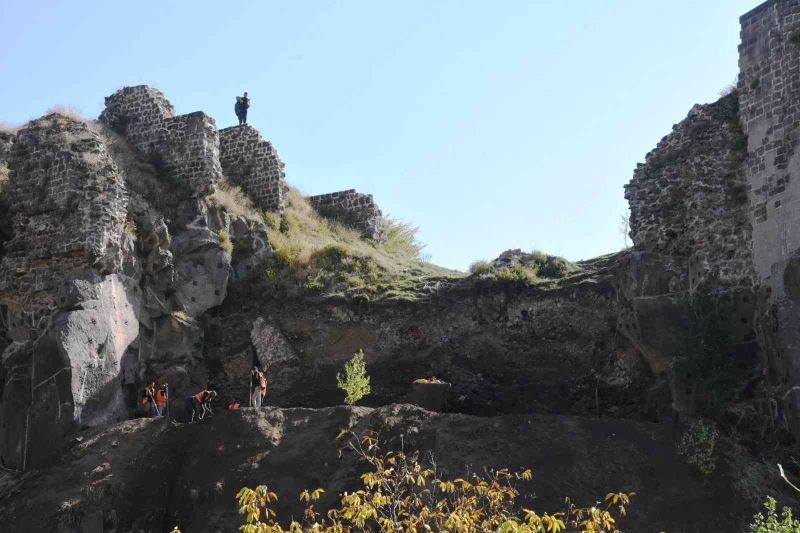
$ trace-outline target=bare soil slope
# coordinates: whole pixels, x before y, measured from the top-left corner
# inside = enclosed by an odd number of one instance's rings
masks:
[[[399,447],[402,438],[406,449],[432,450],[439,466],[452,476],[462,475],[471,467],[532,467],[534,480],[520,487],[525,506],[548,511],[559,511],[567,494],[578,504],[590,504],[613,489],[638,492],[623,530],[630,532],[667,531],[671,532],[743,531],[751,510],[735,492],[727,466],[722,464],[710,481],[700,479],[675,452],[672,426],[642,422],[560,416],[510,415],[491,418],[432,413],[409,405],[392,405],[377,409],[340,407],[317,409],[246,409],[236,412],[221,412],[200,423],[181,424],[160,419],[128,421],[83,437],[60,461],[46,469],[4,478],[0,484],[0,521],[9,532],[54,531],[129,531],[168,532],[177,523],[185,533],[235,531],[241,521],[235,510],[234,495],[243,486],[266,484],[279,493],[278,511],[281,518],[300,515],[301,509],[297,496],[302,489],[322,486],[327,491],[321,507],[328,507],[344,491],[359,486],[359,474],[366,469],[351,453],[340,454],[335,437],[342,428],[350,427],[357,433],[371,427],[392,447]]]

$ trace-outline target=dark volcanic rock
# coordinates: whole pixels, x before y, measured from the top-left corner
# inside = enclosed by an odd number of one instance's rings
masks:
[[[451,479],[486,466],[533,469],[534,481],[520,486],[523,506],[551,512],[562,509],[564,495],[581,505],[590,505],[610,491],[636,491],[629,515],[621,524],[625,531],[669,531],[673,532],[744,531],[748,509],[734,490],[730,479],[740,474],[720,464],[720,474],[707,483],[697,483],[696,474],[676,456],[670,426],[640,422],[543,415],[514,415],[491,418],[435,414],[409,405],[391,405],[379,409],[335,407],[318,410],[266,408],[217,413],[205,422],[178,426],[163,420],[130,421],[84,437],[83,441],[48,471],[7,481],[0,489],[0,517],[9,532],[47,531],[64,517],[58,513],[64,502],[74,502],[77,517],[85,519],[100,511],[108,519],[113,509],[119,530],[169,531],[176,523],[183,531],[210,532],[234,530],[242,521],[235,508],[234,496],[241,487],[265,484],[279,494],[276,510],[282,520],[301,515],[302,507],[296,496],[304,489],[321,487],[327,490],[316,509],[323,510],[337,501],[341,493],[359,487],[359,474],[368,468],[351,453],[338,454],[342,443],[335,440],[341,428],[350,428],[359,435],[367,428],[379,432],[386,448],[400,448],[401,438],[406,450],[420,449],[432,452],[438,467]]]

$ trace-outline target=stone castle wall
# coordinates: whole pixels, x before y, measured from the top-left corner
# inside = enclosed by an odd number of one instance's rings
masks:
[[[11,299],[30,297],[53,299],[53,294],[45,295],[39,293],[54,288],[71,273],[83,271],[90,266],[113,262],[114,251],[120,249],[128,198],[126,186],[100,138],[83,123],[57,114],[51,114],[30,123],[19,132],[9,162],[11,176],[8,186],[9,201],[13,215],[13,237],[5,246],[6,253],[0,264],[0,293],[7,293]]]
[[[279,158],[276,150],[270,142],[264,140],[256,129],[248,125],[241,125],[220,130],[220,160],[223,173],[232,184],[239,186],[249,195],[257,206],[268,211],[283,212],[285,207],[285,196],[287,188],[285,181],[284,163]]]
[[[222,172],[219,161],[219,137],[214,120],[201,112],[177,116],[173,107],[159,90],[142,85],[133,87],[126,87],[106,98],[106,107],[98,119],[120,133],[148,159],[161,173],[170,175],[187,184],[194,197],[204,196],[211,193]]]
[[[352,189],[320,195],[307,197],[313,208],[323,216],[339,220],[363,232],[365,236],[377,240],[383,239],[382,212],[375,203],[372,195],[357,192]]]
[[[758,277],[771,291],[768,308],[761,331],[762,344],[769,349],[770,381],[778,387],[777,396],[782,398],[795,435],[800,437],[800,330],[796,327],[800,319],[800,155],[797,150],[800,133],[800,0],[770,0],[742,16],[739,51],[740,72],[738,86],[741,122],[748,139],[748,157],[746,167],[752,222],[752,249],[753,263]]]
[[[722,280],[731,284],[748,286],[752,284],[753,271],[750,253],[750,226],[748,211],[746,185],[742,164],[746,156],[745,138],[739,125],[737,96],[734,92],[711,104],[694,106],[686,118],[675,126],[646,157],[646,162],[638,165],[630,183],[625,186],[625,195],[631,209],[630,224],[631,235],[637,250],[684,259],[688,263],[689,286],[694,287],[712,270],[718,272]]]

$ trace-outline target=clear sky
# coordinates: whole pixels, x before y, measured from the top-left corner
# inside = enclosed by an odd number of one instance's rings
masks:
[[[696,104],[713,101],[737,75],[738,16],[759,4],[759,0],[513,0],[495,2],[464,0],[340,0],[204,2],[199,0],[112,2],[1,0],[0,7],[3,35],[0,51],[0,121],[19,123],[41,115],[54,105],[70,106],[95,119],[103,107],[103,98],[124,85],[149,84],[162,90],[180,114],[201,110],[215,117],[219,128],[235,124],[234,96],[248,90],[252,103],[248,120],[273,142],[286,165],[288,181],[310,195],[350,188],[373,193],[383,211],[417,226],[432,262],[464,270],[474,259],[491,258],[508,248],[537,249],[576,260],[615,251],[624,245],[618,222],[627,209],[622,188],[646,153]]]

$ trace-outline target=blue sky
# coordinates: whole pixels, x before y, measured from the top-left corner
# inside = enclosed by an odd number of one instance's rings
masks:
[[[624,245],[618,221],[627,210],[622,188],[645,155],[695,103],[711,102],[737,75],[738,16],[759,4],[757,0],[674,0],[670,2],[631,0],[425,1],[384,2],[353,0],[202,2],[110,2],[1,0],[0,15],[4,29],[0,58],[0,121],[18,123],[37,117],[53,106],[65,104],[95,118],[103,107],[103,98],[122,86],[145,83],[161,88],[180,113],[204,110],[222,127],[235,124],[234,96],[246,90],[253,100],[248,120],[274,143],[286,165],[288,181],[310,195],[348,188],[373,193],[383,211],[417,226],[433,262],[462,270],[478,258],[492,258],[507,248],[538,249],[575,260],[615,251]]]

